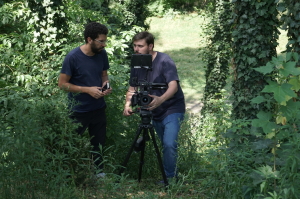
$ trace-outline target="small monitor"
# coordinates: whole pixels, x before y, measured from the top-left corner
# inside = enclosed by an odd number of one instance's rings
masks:
[[[150,54],[133,54],[131,58],[131,68],[145,68],[149,70],[152,70],[152,55]]]

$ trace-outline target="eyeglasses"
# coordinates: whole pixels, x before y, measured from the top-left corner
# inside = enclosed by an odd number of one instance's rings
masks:
[[[96,41],[101,44],[104,45],[107,43],[107,39],[106,41],[102,41],[94,39],[94,41]]]

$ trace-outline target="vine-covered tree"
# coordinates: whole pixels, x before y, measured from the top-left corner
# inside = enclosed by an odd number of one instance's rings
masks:
[[[213,12],[211,17],[212,19],[210,23],[206,26],[206,30],[205,34],[209,35],[206,48],[201,49],[200,53],[206,63],[206,68],[205,75],[206,81],[203,100],[204,106],[201,111],[204,116],[206,111],[210,111],[210,99],[217,99],[221,98],[221,90],[225,87],[229,72],[229,66],[231,58],[231,24],[229,23],[231,18],[231,5],[228,0],[226,1],[218,1],[215,7],[215,11]]]
[[[277,6],[276,2],[272,0],[250,1],[244,1],[238,0],[233,2],[234,10],[234,16],[232,37],[233,41],[232,49],[233,51],[233,68],[234,78],[232,83],[233,103],[233,118],[238,119],[251,119],[256,118],[257,111],[271,108],[266,104],[258,106],[251,104],[250,100],[256,97],[267,83],[261,74],[253,69],[264,65],[273,58],[271,57],[277,55],[276,50],[278,43],[277,41],[279,33],[278,28],[279,24]]]

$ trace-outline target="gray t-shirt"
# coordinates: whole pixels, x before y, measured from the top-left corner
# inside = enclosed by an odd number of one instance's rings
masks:
[[[161,121],[167,116],[174,113],[185,113],[185,106],[184,95],[180,85],[176,66],[173,60],[166,54],[158,52],[152,64],[152,71],[148,71],[147,75],[147,69],[143,68],[137,69],[135,68],[131,69],[130,82],[130,86],[135,87],[137,86],[133,84],[132,79],[137,76],[137,82],[159,83],[165,83],[167,84],[172,81],[177,81],[178,85],[178,90],[173,97],[169,99],[163,103],[158,107],[152,111],[153,119]],[[165,93],[167,89],[153,89],[149,94],[158,96],[162,96]]]

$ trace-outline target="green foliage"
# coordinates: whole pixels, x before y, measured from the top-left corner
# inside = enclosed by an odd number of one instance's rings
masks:
[[[282,30],[287,30],[288,42],[286,46],[287,47],[286,51],[289,52],[295,52],[299,53],[300,51],[300,33],[299,29],[300,23],[300,18],[298,14],[299,12],[300,7],[300,3],[296,0],[284,0],[280,2],[278,6],[278,10],[282,12],[281,19],[280,19],[283,23]]]
[[[216,197],[222,195],[229,193],[235,196],[241,195],[245,198],[297,198],[299,194],[299,184],[297,171],[299,168],[299,118],[299,98],[296,94],[297,90],[291,84],[287,87],[283,87],[283,98],[279,98],[275,97],[279,87],[288,84],[294,78],[298,79],[300,75],[294,75],[287,71],[297,70],[296,66],[292,67],[287,63],[298,62],[298,55],[292,52],[277,58],[273,57],[271,61],[264,66],[254,69],[262,72],[269,83],[264,87],[259,96],[251,100],[252,104],[258,106],[263,103],[269,104],[270,107],[276,107],[267,111],[262,110],[257,114],[255,119],[249,120],[227,120],[230,125],[226,132],[226,128],[218,140],[223,140],[219,149],[220,157],[226,156],[226,158],[222,163],[223,167],[218,170],[219,179],[221,175],[225,182],[225,184],[233,181],[241,188],[233,193],[229,186],[215,193]],[[223,181],[217,181],[217,187],[221,186]],[[220,109],[215,109],[214,114],[220,113]],[[219,123],[213,122],[217,126],[221,126]],[[286,72],[278,72],[283,69]],[[295,96],[290,99],[290,95]],[[220,162],[215,164],[220,165]],[[284,103],[281,101],[285,99]]]
[[[203,26],[205,30],[203,38],[207,38],[206,43],[206,47],[200,50],[200,54],[202,58],[206,63],[206,72],[205,76],[206,80],[206,84],[203,97],[204,107],[201,111],[203,115],[206,115],[205,112],[210,110],[210,104],[208,103],[211,99],[215,99],[219,98],[218,94],[225,87],[229,72],[229,63],[231,55],[230,47],[231,41],[231,25],[229,24],[229,20],[231,17],[231,4],[227,1],[221,1],[216,4],[216,8],[214,12],[210,16],[212,19],[209,24]]]
[[[272,66],[273,70],[264,74],[270,74],[270,78],[276,74],[276,81],[269,80],[269,85],[266,85],[262,92],[262,96],[261,101],[252,100],[254,104],[261,104],[263,100],[274,104],[275,110],[270,112],[262,112],[258,113],[258,119],[253,120],[252,125],[255,126],[260,126],[267,118],[269,123],[265,125],[270,128],[263,127],[263,131],[267,139],[271,139],[276,144],[271,146],[270,149],[273,154],[272,160],[273,158],[272,172],[277,174],[271,178],[277,181],[277,187],[273,185],[271,193],[269,192],[271,188],[267,187],[266,186],[267,181],[264,180],[261,184],[262,192],[266,195],[273,193],[283,197],[284,198],[296,198],[299,193],[299,180],[294,181],[295,177],[298,176],[296,170],[299,169],[299,159],[298,155],[299,143],[299,133],[298,126],[300,118],[299,115],[299,98],[297,94],[298,89],[292,85],[294,79],[299,79],[299,71],[294,64],[298,62],[299,55],[295,53],[287,53],[285,56],[281,56],[277,58],[273,58],[271,62],[268,63],[268,66],[262,67],[257,70],[261,70],[263,68]],[[279,96],[278,89],[283,97]],[[264,177],[265,180],[271,177]],[[287,176],[286,172],[290,172]],[[292,157],[291,154],[295,154]]]
[[[21,1],[14,1],[5,4],[1,7],[0,38],[0,51],[2,55],[0,65],[0,107],[2,115],[1,122],[1,160],[0,164],[1,170],[0,193],[7,198],[26,198],[35,197],[42,198],[46,196],[50,198],[83,198],[79,192],[75,190],[77,186],[81,187],[90,182],[93,171],[91,167],[92,163],[89,157],[89,142],[87,137],[78,137],[74,132],[75,125],[68,120],[68,110],[65,104],[66,93],[61,93],[57,86],[57,79],[64,57],[69,51],[83,43],[83,35],[84,25],[89,21],[97,21],[107,25],[110,31],[108,37],[109,42],[106,48],[109,57],[110,65],[109,75],[114,91],[106,100],[109,107],[107,113],[109,122],[108,129],[108,147],[103,149],[108,172],[114,171],[124,157],[119,151],[125,151],[132,137],[127,137],[125,133],[134,132],[135,126],[129,126],[126,119],[122,114],[124,99],[128,84],[129,73],[127,49],[133,35],[143,28],[137,26],[129,30],[125,30],[123,24],[107,24],[111,18],[123,18],[123,13],[118,8],[114,8],[114,15],[103,15],[102,9],[94,9],[82,7],[82,1],[37,1],[33,0],[28,3]],[[94,0],[91,5],[99,5]],[[119,153],[118,157],[110,155]],[[126,126],[121,131],[120,126]],[[133,118],[134,123],[138,118]]]
[[[141,28],[148,29],[150,25],[146,23],[146,19],[151,16],[148,6],[150,2],[150,0],[122,0],[120,1],[114,1],[114,3],[109,7],[114,8],[111,11],[110,17],[108,21],[110,24],[115,25],[113,24],[118,24],[122,30],[131,30],[136,26],[143,27]]]
[[[250,103],[250,100],[258,95],[266,83],[262,75],[253,69],[259,66],[264,65],[271,59],[271,57],[276,55],[276,48],[279,31],[277,29],[279,22],[277,18],[278,13],[276,8],[276,2],[269,0],[265,0],[261,1],[234,1],[234,14],[233,23],[234,29],[232,33],[233,45],[232,43],[233,53],[233,67],[234,79],[232,83],[233,101],[233,118],[239,119],[246,118],[250,119],[254,118],[258,111],[268,109],[266,105],[262,104],[258,107],[254,106]]]
[[[233,97],[230,102],[220,91],[216,96],[218,100],[207,100],[210,106],[203,116],[201,130],[206,133],[216,132],[215,142],[211,142],[212,150],[207,149],[205,158],[212,164],[205,165],[205,174],[211,173],[204,182],[207,187],[214,189],[209,198],[298,198],[299,194],[299,184],[297,171],[299,167],[299,98],[298,94],[299,88],[299,71],[297,67],[299,59],[297,53],[289,53],[276,57],[276,51],[278,32],[277,28],[280,24],[277,18],[278,13],[276,9],[283,11],[283,4],[278,5],[273,1],[233,1],[232,38],[233,72],[234,78],[232,83],[233,91]],[[212,67],[209,71],[218,71],[218,60],[211,59]],[[223,103],[226,104],[232,102],[232,107],[227,106],[227,118],[223,111],[223,106],[215,106]],[[218,81],[210,81],[214,85],[221,85],[218,80],[220,75],[216,72],[213,78]],[[207,30],[217,30],[223,27],[218,20],[215,27]],[[292,9],[282,14],[284,16],[292,16]],[[215,43],[224,41],[225,36],[217,38]],[[210,54],[214,55],[218,51],[212,48]],[[293,20],[294,16],[285,18],[288,21]],[[207,73],[207,82],[210,78],[209,73]],[[288,44],[293,48],[292,42]],[[215,190],[215,187],[223,187]],[[215,97],[212,91],[211,96]]]
[[[91,162],[88,157],[90,148],[88,138],[83,138],[73,132],[77,125],[76,125],[69,119],[67,109],[65,96],[60,94],[49,98],[29,97],[33,94],[24,92],[15,92],[11,90],[1,91],[0,111],[1,109],[0,142],[1,147],[0,170],[0,194],[2,198],[78,198],[75,184],[81,184],[86,183],[92,173]]]
[[[28,5],[31,11],[30,22],[29,20],[28,26],[35,29],[33,33],[34,37],[33,42],[42,43],[44,48],[40,49],[46,53],[41,56],[47,56],[47,53],[50,53],[58,51],[62,45],[66,40],[65,39],[68,33],[67,19],[66,18],[65,8],[62,0],[43,1],[37,0],[29,0]]]
[[[205,9],[205,7],[209,5],[213,5],[217,2],[214,0],[193,0],[161,0],[161,2],[165,10],[173,9],[178,11],[193,11],[195,7],[202,8],[200,9]]]
[[[200,186],[204,186],[208,189],[215,189],[208,198],[219,198],[223,197],[236,198],[298,198],[300,189],[299,184],[299,146],[300,142],[299,132],[300,108],[298,92],[298,87],[293,85],[295,80],[299,81],[299,73],[297,68],[294,63],[297,63],[299,55],[295,53],[289,53],[277,57],[273,57],[266,65],[253,69],[261,72],[268,83],[262,90],[257,97],[251,100],[252,105],[259,106],[264,103],[273,108],[266,111],[261,110],[257,114],[255,119],[249,120],[231,120],[230,105],[226,103],[227,99],[223,98],[214,101],[212,109],[208,116],[201,119],[201,130],[199,133],[210,138],[215,138],[210,140],[209,144],[203,144],[201,147],[209,164],[202,165],[206,177]],[[283,91],[280,98],[276,97],[279,86]],[[216,189],[216,187],[222,187],[222,189]],[[224,94],[219,94],[219,96],[224,96]],[[219,118],[223,118],[221,122]],[[295,71],[297,75],[293,74]]]
[[[187,115],[180,134],[179,153],[179,182],[171,185],[166,193],[151,185],[155,179],[161,177],[152,143],[147,143],[146,159],[143,171],[143,182],[138,185],[132,179],[136,179],[140,153],[133,153],[124,176],[120,177],[113,174],[118,170],[132,142],[140,120],[138,115],[128,118],[122,116],[124,95],[127,90],[129,70],[127,57],[130,41],[135,32],[146,29],[140,17],[134,18],[136,14],[143,15],[137,6],[143,1],[72,1],[56,2],[59,7],[44,4],[40,1],[31,1],[31,9],[24,1],[7,1],[1,5],[0,40],[0,51],[2,55],[0,65],[0,109],[1,113],[0,128],[0,195],[4,198],[79,198],[110,197],[121,198],[132,197],[143,198],[173,197],[224,198],[296,198],[300,195],[299,156],[299,101],[297,93],[300,88],[299,70],[296,66],[299,60],[297,54],[291,52],[278,58],[273,50],[276,45],[276,28],[278,24],[275,18],[277,14],[271,1],[235,1],[231,5],[226,3],[216,7],[216,24],[220,27],[209,29],[212,42],[207,53],[213,55],[209,66],[216,62],[216,69],[208,67],[207,81],[214,84],[214,94],[210,93],[207,102],[211,108],[204,117],[197,115]],[[90,144],[86,133],[82,138],[73,133],[75,126],[69,119],[65,93],[58,91],[57,78],[64,56],[73,48],[83,43],[82,32],[87,21],[98,21],[107,25],[110,30],[107,50],[111,67],[109,73],[114,93],[106,98],[108,121],[107,146],[103,150],[106,171],[111,177],[99,182],[89,177],[93,172],[89,156]],[[227,21],[229,17],[223,9],[229,13],[232,5],[235,9],[235,21],[233,21],[233,43],[235,78],[234,107],[223,89],[230,50],[227,41],[230,37]],[[54,37],[55,32],[52,28],[67,23],[60,29],[67,31]],[[238,109],[238,119],[232,121],[231,112]],[[49,27],[49,34],[38,30],[45,27]],[[41,14],[39,22],[34,18]],[[218,71],[222,71],[222,75],[218,76]],[[42,10],[48,15],[41,15]],[[52,39],[46,40],[48,34]],[[134,26],[138,24],[143,27]]]

